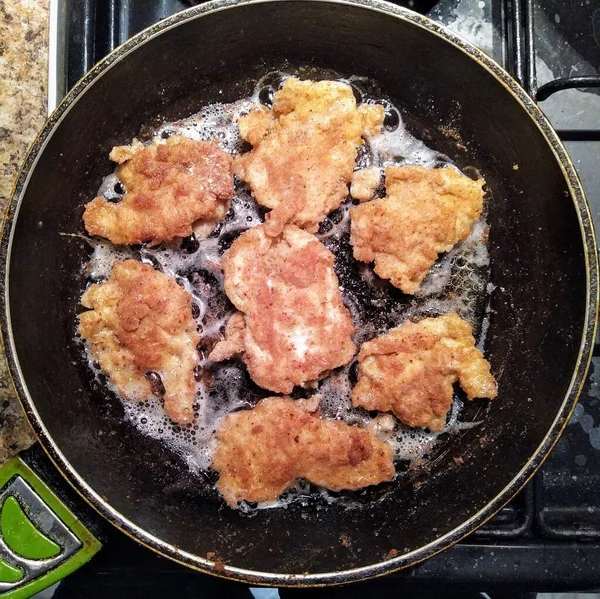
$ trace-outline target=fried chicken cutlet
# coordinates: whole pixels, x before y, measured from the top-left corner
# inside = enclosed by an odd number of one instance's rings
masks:
[[[435,431],[443,429],[453,398],[453,385],[458,381],[469,399],[480,398],[494,399],[497,394],[495,379],[490,372],[490,366],[476,346],[470,325],[453,312],[434,318],[426,318],[417,323],[407,322],[363,345],[358,356],[359,368],[358,381],[352,392],[352,405],[370,410],[391,411],[405,424],[414,427],[425,427]]]
[[[164,142],[156,140],[150,146],[136,142],[132,146],[114,147],[109,157],[120,165],[115,170],[127,193],[116,204],[102,197],[98,197],[86,205],[83,218],[87,233],[107,238],[116,245],[138,244],[149,242],[153,245],[179,237],[187,237],[192,233],[194,223],[209,225],[223,218],[228,209],[233,192],[232,157],[220,148],[216,141],[208,142],[196,141],[180,136],[172,136]]]
[[[217,433],[217,446],[211,467],[220,474],[217,487],[228,505],[235,507],[240,500],[259,502],[274,500],[290,487],[296,479],[303,478],[314,484],[336,491],[357,489],[391,480],[395,474],[392,449],[368,430],[354,427],[340,421],[324,419],[303,409],[302,402],[283,397],[272,397],[260,401],[254,409],[239,411],[225,417]]]
[[[267,216],[267,235],[278,235],[286,223],[292,223],[310,232],[316,232],[319,224],[329,213],[338,207],[347,195],[359,146],[363,143],[362,136],[377,133],[383,123],[384,109],[381,105],[357,105],[351,86],[335,81],[304,81],[291,77],[286,79],[281,90],[275,94],[272,111],[263,107],[238,120],[241,136],[253,146],[253,150],[235,158],[235,174],[248,183],[257,202],[272,210]]]
[[[481,213],[483,205],[483,180],[474,181],[452,168],[432,169],[414,166],[386,168],[386,197],[362,204],[351,209],[351,242],[355,259],[365,262],[374,262],[374,270],[381,277],[390,280],[392,284],[408,294],[415,294],[440,253],[447,252],[458,242],[467,238],[474,222]]]
[[[313,382],[329,370],[347,364],[353,357],[356,349],[351,336],[355,331],[349,311],[343,303],[336,274],[333,269],[334,257],[314,236],[293,225],[287,225],[279,237],[268,237],[264,225],[248,230],[239,237],[225,254],[222,261],[225,292],[239,312],[229,320],[224,339],[215,346],[208,359],[219,361],[241,354],[251,377],[261,387],[280,393],[290,393],[295,386]]]
[[[193,404],[196,388],[193,370],[200,363],[196,348],[199,338],[192,312],[190,295],[169,277],[135,260],[129,259],[114,265],[107,282],[90,286],[81,299],[82,305],[89,310],[79,316],[79,334],[88,341],[90,353],[110,379],[120,395],[125,399],[143,401],[153,396],[152,385],[145,375],[154,371],[160,375],[164,388],[164,408],[171,419],[183,425],[193,420]]]

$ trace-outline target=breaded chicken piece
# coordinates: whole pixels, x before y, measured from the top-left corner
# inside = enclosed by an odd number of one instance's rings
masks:
[[[241,137],[253,145],[253,150],[235,158],[235,174],[248,183],[258,203],[273,210],[267,216],[267,235],[278,235],[286,223],[292,223],[311,232],[316,232],[319,224],[330,212],[337,208],[348,194],[348,187],[357,155],[357,148],[363,143],[362,136],[377,133],[383,123],[384,109],[379,105],[361,105],[357,108],[351,86],[337,81],[302,81],[289,77],[274,97],[273,111],[261,108],[238,120]]]
[[[306,411],[300,402],[284,397],[272,397],[260,401],[254,409],[236,412],[225,417],[217,433],[218,443],[211,467],[220,474],[217,487],[229,506],[234,507],[242,500],[257,502],[274,500],[290,487],[296,479],[303,478],[314,484],[336,491],[357,489],[391,480],[395,474],[392,451],[389,445],[379,440],[371,431],[354,427],[340,421],[323,419]]]
[[[109,158],[120,164],[115,171],[126,191],[122,199],[115,204],[99,196],[86,205],[83,218],[87,233],[107,238],[116,245],[149,243],[153,245],[179,237],[186,237],[192,233],[194,223],[213,224],[223,218],[228,209],[233,192],[232,157],[220,148],[216,141],[208,142],[195,141],[179,136],[172,136],[165,142],[156,139],[152,144],[145,146],[138,142],[131,145],[113,148]]]
[[[164,388],[164,408],[168,415],[181,425],[193,421],[193,404],[196,388],[193,369],[200,363],[196,347],[200,340],[192,314],[190,295],[169,277],[135,260],[129,259],[114,265],[109,279],[104,283],[90,286],[81,299],[82,305],[90,310],[80,314],[79,332],[88,342],[91,355],[98,361],[102,370],[107,373],[118,392],[125,399],[143,401],[152,397],[152,385],[144,375],[151,370],[160,375]]]
[[[351,183],[350,192],[353,198],[363,202],[372,199],[381,182],[382,170],[378,167],[370,167],[355,171],[353,174]]]
[[[225,254],[222,261],[225,293],[241,313],[233,315],[228,325],[224,340],[215,346],[209,357],[212,361],[220,361],[241,353],[251,377],[260,386],[275,392],[288,393],[297,385],[303,385],[315,381],[326,372],[349,362],[355,353],[355,346],[350,336],[355,332],[350,313],[343,303],[336,274],[333,269],[334,256],[314,236],[292,225],[287,225],[279,237],[268,237],[264,225],[248,230],[239,237]]]
[[[453,385],[458,381],[470,399],[479,398],[495,398],[497,394],[495,379],[490,372],[490,366],[476,346],[470,325],[453,312],[434,318],[426,318],[417,323],[407,322],[364,344],[359,354],[359,370],[358,381],[352,393],[352,406],[373,410],[393,412],[404,424],[415,427],[425,427],[436,432],[444,428],[447,414],[453,402]]]
[[[365,262],[375,262],[374,270],[380,277],[388,279],[405,293],[414,294],[440,253],[447,252],[458,242],[467,238],[474,222],[481,214],[483,203],[483,180],[474,181],[452,168],[434,169],[412,166],[386,168],[386,197],[351,208],[351,241],[355,259]]]

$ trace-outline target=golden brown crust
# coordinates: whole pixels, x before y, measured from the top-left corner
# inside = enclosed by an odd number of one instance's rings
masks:
[[[469,398],[495,398],[497,394],[495,379],[490,372],[490,365],[476,347],[470,325],[453,312],[434,318],[427,318],[417,323],[407,322],[363,345],[359,354],[359,379],[352,393],[352,402],[355,407],[362,407],[368,410],[391,411],[406,425],[418,427],[426,427],[434,431],[440,430],[445,426],[446,416],[452,404],[454,383],[459,382]]]
[[[458,242],[467,238],[474,222],[482,212],[484,180],[474,181],[452,168],[434,169],[410,166],[406,167],[387,167],[386,172],[386,197],[351,208],[351,240],[355,259],[365,262],[375,262],[374,271],[383,278],[388,279],[405,293],[415,293],[439,254],[450,250]]]
[[[234,508],[240,500],[260,502],[274,500],[300,478],[335,491],[358,489],[390,480],[394,477],[393,455],[390,446],[382,442],[369,430],[356,428],[339,421],[322,419],[306,410],[307,406],[286,397],[272,397],[260,401],[254,409],[237,412],[226,416],[217,432],[218,444],[211,467],[220,474],[217,486],[227,503]]]
[[[358,170],[353,173],[350,191],[353,198],[362,202],[367,201],[372,199],[378,186],[380,185],[382,173],[380,167],[372,167]]]
[[[292,223],[313,233],[326,215],[338,207],[346,196],[362,135],[376,133],[383,123],[384,109],[378,105],[362,105],[357,108],[351,87],[340,82],[328,81],[314,82],[288,78],[280,91],[275,94],[273,111],[261,108],[238,120],[241,136],[253,145],[253,150],[236,158],[235,171],[238,176],[248,182],[258,203],[273,210],[267,216],[267,235],[278,235],[286,223]]]
[[[107,282],[90,286],[80,301],[89,310],[80,315],[79,334],[88,341],[90,352],[110,378],[120,395],[126,399],[143,401],[152,396],[152,388],[144,374],[149,371],[159,372],[165,389],[164,404],[166,413],[178,423],[185,424],[193,421],[193,404],[196,388],[193,369],[200,363],[196,347],[199,341],[196,324],[192,316],[190,295],[170,278],[149,266],[130,259],[115,264]]]
[[[116,172],[126,190],[124,197],[116,204],[99,197],[86,205],[83,220],[88,233],[104,237],[118,245],[148,242],[154,244],[190,235],[193,230],[193,224],[199,221],[215,223],[223,217],[227,211],[233,192],[232,158],[218,146],[217,142],[198,142],[179,136],[172,136],[164,143],[158,142],[145,146],[139,143],[129,146],[112,148],[111,159],[119,163]]]
[[[240,312],[236,312],[230,318],[226,326],[224,334],[224,339],[214,346],[208,358],[214,362],[218,362],[226,360],[244,353],[245,349],[245,331],[246,327],[244,315]]]
[[[215,361],[225,359],[243,351],[243,357],[252,378],[258,385],[275,392],[288,393],[297,385],[303,385],[319,378],[325,372],[348,363],[354,355],[355,347],[351,337],[355,330],[350,315],[341,298],[338,279],[333,269],[333,255],[312,235],[292,225],[287,225],[279,237],[267,237],[263,226],[246,231],[232,245],[223,258],[224,287],[229,298],[243,315],[234,315],[227,329],[225,340],[217,344],[209,357]]]

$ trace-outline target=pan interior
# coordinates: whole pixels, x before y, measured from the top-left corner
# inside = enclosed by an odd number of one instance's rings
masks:
[[[214,554],[227,565],[248,570],[286,574],[336,572],[374,564],[397,552],[398,556],[419,549],[460,526],[502,491],[545,439],[563,405],[577,361],[586,310],[586,264],[577,213],[558,162],[535,123],[497,79],[454,46],[412,23],[362,7],[327,2],[285,2],[245,5],[187,20],[136,48],[106,71],[71,107],[48,140],[29,179],[16,220],[9,267],[9,307],[15,348],[28,392],[57,449],[86,483],[128,522],[164,543],[203,558]],[[486,351],[501,390],[496,401],[468,404],[465,420],[483,420],[480,426],[457,433],[417,469],[400,475],[395,483],[365,492],[354,510],[337,502],[254,512],[250,517],[227,509],[210,489],[212,482],[192,474],[175,455],[124,420],[122,404],[91,383],[89,373],[73,351],[73,314],[85,282],[79,269],[90,253],[86,241],[60,233],[80,232],[83,207],[112,168],[107,158],[111,147],[193,113],[205,104],[234,101],[251,93],[254,82],[268,70],[293,68],[367,76],[399,107],[414,135],[461,166],[472,165],[485,174],[493,199],[489,204],[491,278],[494,283]]]

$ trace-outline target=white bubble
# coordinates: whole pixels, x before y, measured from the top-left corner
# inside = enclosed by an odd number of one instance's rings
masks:
[[[600,449],[600,428],[598,427],[591,429],[589,432],[589,439],[592,446],[596,449]]]

